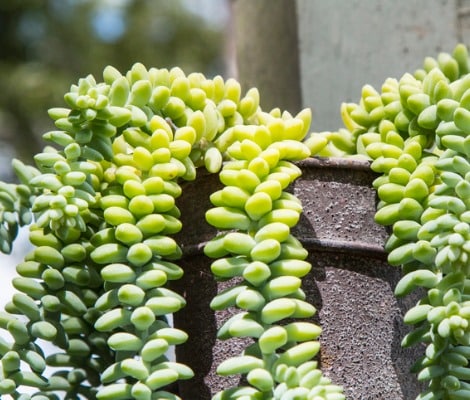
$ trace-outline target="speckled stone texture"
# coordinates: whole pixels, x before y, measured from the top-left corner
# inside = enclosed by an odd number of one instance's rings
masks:
[[[320,363],[323,371],[337,384],[343,385],[347,398],[353,400],[381,400],[385,399],[404,400],[415,398],[421,389],[415,377],[408,372],[411,365],[423,352],[423,348],[402,349],[399,343],[408,330],[402,321],[403,314],[417,301],[417,295],[397,300],[392,292],[400,277],[400,269],[387,265],[383,245],[388,235],[386,230],[374,222],[376,195],[371,184],[376,175],[371,172],[367,162],[351,160],[310,159],[298,164],[303,170],[303,176],[290,188],[302,201],[304,209],[300,224],[293,231],[310,252],[309,260],[314,268],[304,280],[304,288],[309,301],[319,310],[313,321],[322,326]],[[248,343],[241,340],[216,341],[217,328],[236,310],[215,313],[208,308],[211,298],[231,282],[215,282],[210,272],[210,260],[202,254],[203,244],[217,232],[205,223],[204,213],[210,207],[209,194],[221,187],[216,176],[206,176],[185,185],[179,204],[185,229],[177,236],[186,255],[182,263],[186,272],[182,280],[172,283],[174,289],[185,295],[188,305],[174,316],[175,325],[186,331],[191,336],[186,344],[177,346],[176,353],[178,360],[191,366],[196,374],[195,379],[179,382],[179,393],[182,398],[194,400],[208,400],[218,391],[238,383],[239,378],[222,378],[215,374],[216,365],[230,356],[239,354]]]

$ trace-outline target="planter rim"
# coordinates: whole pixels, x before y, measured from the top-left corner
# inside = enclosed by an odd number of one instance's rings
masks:
[[[300,167],[306,167],[327,168],[350,169],[355,170],[366,171],[371,172],[371,161],[364,159],[353,158],[329,157],[316,157],[310,157],[295,163]]]
[[[311,237],[300,237],[299,239],[308,250],[356,254],[382,260],[388,258],[382,245],[367,243],[359,239],[351,241],[334,239],[336,240]],[[359,171],[369,173],[373,173],[370,167],[371,161],[364,159],[332,157],[310,157],[303,160],[295,162],[298,167],[304,169],[329,169]],[[201,242],[182,246],[183,257],[189,257],[203,253],[203,249],[207,242],[203,240]],[[201,174],[197,175],[199,179],[214,175],[202,169]],[[193,180],[187,184],[194,184]]]

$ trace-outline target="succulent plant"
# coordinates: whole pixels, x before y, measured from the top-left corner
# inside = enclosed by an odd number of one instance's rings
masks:
[[[470,399],[470,301],[469,293],[470,271],[469,255],[470,233],[470,66],[467,48],[459,43],[451,54],[442,53],[436,58],[426,57],[423,67],[412,74],[406,73],[399,80],[388,78],[383,84],[380,92],[369,85],[364,86],[359,103],[344,103],[341,108],[344,126],[336,132],[323,132],[310,135],[305,142],[316,156],[360,157],[371,160],[371,169],[381,175],[373,183],[379,198],[375,219],[377,223],[391,227],[391,233],[386,245],[389,265],[401,266],[404,275],[395,288],[395,295],[403,296],[420,287],[426,295],[403,316],[405,323],[412,325],[414,329],[403,339],[402,346],[410,346],[420,343],[426,346],[425,355],[414,364],[413,371],[418,374],[418,380],[428,382],[428,389],[418,396],[418,400],[445,399]]]
[[[207,78],[198,72],[187,75],[180,69],[148,69],[137,63],[124,75],[111,66],[104,69],[102,83],[90,76],[80,79],[64,97],[66,105],[48,111],[58,129],[44,134],[44,139],[50,143],[35,159],[36,167],[13,161],[20,184],[0,184],[0,247],[8,253],[19,225],[30,224],[29,238],[34,248],[17,267],[13,285],[18,291],[0,314],[0,395],[22,400],[56,399],[63,392],[66,399],[179,399],[169,384],[194,376],[191,367],[168,358],[168,348],[185,343],[189,335],[171,324],[167,317],[185,307],[186,299],[168,287],[167,282],[180,279],[185,271],[177,264],[183,251],[173,236],[183,229],[175,199],[183,193],[182,182],[196,180],[198,167],[219,175],[224,188],[208,195],[214,207],[206,212],[207,222],[220,230],[203,251],[214,260],[210,266],[216,280],[238,277],[238,282],[217,295],[210,305],[215,311],[234,306],[239,312],[221,327],[218,338],[248,337],[254,340],[239,356],[223,361],[217,368],[220,375],[243,374],[247,385],[222,390],[213,399],[291,399],[332,400],[345,399],[341,389],[321,373],[314,358],[319,350],[320,327],[305,320],[316,312],[301,289],[302,279],[312,267],[306,260],[307,252],[291,232],[303,210],[300,201],[285,189],[302,173],[294,162],[310,156],[310,150],[302,141],[309,131],[311,115],[307,108],[295,116],[277,109],[265,113],[259,106],[259,93],[254,87],[242,95],[240,84],[235,79]],[[50,342],[55,350],[45,355],[43,341]]]

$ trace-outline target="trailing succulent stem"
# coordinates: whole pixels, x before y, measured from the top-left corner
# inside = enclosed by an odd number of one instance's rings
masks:
[[[40,173],[35,167],[24,165],[21,161],[15,159],[12,163],[13,168],[19,181],[19,184],[0,182],[0,251],[6,254],[10,254],[13,243],[17,235],[19,227],[27,225],[31,223],[32,219],[31,205],[34,200],[37,190],[29,185],[30,180]]]
[[[308,253],[290,231],[298,222],[302,208],[300,201],[293,195],[284,190],[301,174],[301,170],[292,162],[309,156],[308,148],[300,142],[304,135],[302,124],[289,119],[287,123],[275,113],[263,115],[267,126],[234,127],[232,133],[236,139],[225,151],[232,159],[224,165],[219,175],[224,187],[210,196],[215,207],[207,211],[206,218],[210,224],[221,230],[220,234],[206,245],[205,254],[216,259],[210,267],[216,278],[223,280],[233,279],[234,284],[221,292],[212,300],[211,307],[217,311],[233,307],[241,310],[225,322],[218,332],[218,338],[224,340],[236,337],[251,338],[255,341],[240,355],[226,360],[218,366],[217,372],[222,375],[246,374],[247,386],[226,389],[216,395],[213,400],[234,399],[344,399],[341,388],[331,384],[330,380],[324,377],[313,360],[321,347],[317,340],[322,330],[312,323],[299,321],[286,323],[286,318],[303,319],[312,317],[317,310],[305,300],[306,296],[301,287],[301,279],[310,271],[311,265],[305,261]],[[287,130],[286,124],[296,127]]]
[[[436,59],[429,57],[425,59],[424,66],[413,74],[406,74],[399,80],[389,78],[384,83],[380,93],[369,85],[364,86],[359,104],[343,104],[341,110],[345,127],[336,132],[325,132],[311,135],[306,141],[314,156],[364,157],[371,160],[371,169],[381,174],[374,182],[379,199],[375,218],[378,223],[391,227],[391,234],[386,244],[389,264],[402,266],[404,275],[395,288],[396,296],[403,296],[420,287],[426,295],[404,316],[404,321],[415,329],[403,339],[402,345],[407,347],[422,342],[426,347],[425,355],[417,361],[413,369],[419,380],[428,382],[428,389],[418,396],[419,400],[454,400],[470,398],[470,265],[470,64],[466,46],[458,45],[451,54],[442,53]]]
[[[50,145],[34,157],[37,168],[14,162],[20,185],[0,185],[0,243],[2,252],[9,251],[19,225],[30,224],[29,238],[34,248],[17,267],[18,276],[12,283],[18,291],[0,314],[0,395],[22,400],[58,399],[60,394],[69,399],[134,399],[139,400],[180,399],[170,384],[194,376],[189,366],[168,359],[168,349],[186,342],[188,334],[172,326],[168,317],[185,306],[185,298],[167,287],[167,281],[180,279],[184,272],[177,262],[183,252],[173,236],[183,228],[175,201],[182,193],[181,182],[194,180],[199,166],[218,174],[226,187],[210,196],[215,207],[207,211],[206,220],[222,232],[204,248],[207,255],[216,258],[211,267],[216,279],[239,278],[239,283],[216,296],[211,305],[216,310],[234,306],[241,311],[219,330],[219,338],[252,337],[254,342],[239,356],[225,361],[217,367],[220,375],[245,374],[247,386],[226,389],[214,397],[219,400],[278,399],[332,400],[345,399],[341,389],[323,376],[313,359],[319,350],[320,328],[309,322],[293,320],[311,317],[316,311],[305,299],[300,280],[310,269],[306,251],[289,230],[297,224],[302,208],[300,201],[284,189],[302,173],[293,162],[310,156],[310,149],[302,143],[311,122],[309,109],[294,116],[276,109],[268,113],[260,109],[258,91],[251,88],[243,97],[237,80],[207,79],[201,74],[186,75],[179,69],[148,69],[137,63],[124,75],[112,67],[105,68],[102,83],[89,76],[79,80],[64,97],[68,107],[50,109],[49,114],[58,129],[43,135]],[[42,348],[43,341],[50,342],[51,350]]]

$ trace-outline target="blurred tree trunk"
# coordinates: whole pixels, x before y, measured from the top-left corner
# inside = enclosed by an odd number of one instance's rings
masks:
[[[291,0],[232,0],[238,69],[238,78],[245,89],[256,86],[261,94],[261,106],[268,111],[276,106],[296,114],[301,108],[300,77],[296,9],[296,2]]]

